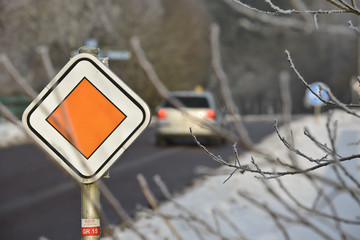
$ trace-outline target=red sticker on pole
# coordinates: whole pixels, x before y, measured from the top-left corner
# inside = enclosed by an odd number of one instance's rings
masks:
[[[98,219],[82,219],[82,236],[100,236],[100,220]]]

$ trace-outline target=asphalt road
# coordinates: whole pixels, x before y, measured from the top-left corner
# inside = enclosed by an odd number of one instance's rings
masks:
[[[71,180],[49,160],[43,152],[31,144],[18,146],[0,150],[0,240],[37,239],[43,238],[53,240],[68,240],[81,238],[81,201],[80,190],[75,183]],[[203,166],[214,168],[218,166],[205,152],[191,142],[180,142],[180,144],[163,147],[157,147],[154,143],[153,129],[149,128],[140,136],[110,169],[110,179],[103,180],[108,187],[126,211],[131,215],[135,213],[142,206],[148,205],[136,179],[137,174],[142,173],[147,179],[152,190],[158,199],[164,199],[160,191],[153,181],[153,176],[158,174],[167,185],[172,193],[182,190],[195,179],[202,176],[197,174],[196,167]],[[253,141],[257,142],[265,136],[273,132],[273,122],[254,122],[245,123]],[[102,198],[101,202],[105,215],[111,224],[119,224],[120,220],[108,203]],[[232,154],[232,142],[219,147],[209,147],[216,155],[220,155],[225,159]]]

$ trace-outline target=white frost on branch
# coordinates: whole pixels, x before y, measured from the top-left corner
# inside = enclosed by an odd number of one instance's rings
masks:
[[[291,9],[290,11],[290,9],[286,10],[282,9],[278,6],[274,4],[273,4],[271,0],[265,0],[265,2],[269,4],[270,7],[276,11],[276,13],[287,14],[291,14],[296,11],[295,9]]]
[[[301,9],[283,9],[276,5],[270,0],[263,0],[275,11],[266,11],[256,8],[244,3],[240,0],[224,0],[228,5],[238,12],[250,18],[262,23],[267,27],[283,29],[290,29],[298,31],[312,32],[316,30],[317,32],[334,34],[355,37],[356,35],[352,28],[343,25],[333,24],[319,24],[317,15],[346,13],[348,10],[342,8],[338,9],[324,10],[320,9],[316,10],[308,10],[306,5],[300,0],[294,1],[296,0],[291,1],[294,5]],[[240,26],[252,31],[262,31],[262,28],[249,21],[247,22],[242,20],[238,22]],[[298,14],[302,16],[302,19],[297,18]]]

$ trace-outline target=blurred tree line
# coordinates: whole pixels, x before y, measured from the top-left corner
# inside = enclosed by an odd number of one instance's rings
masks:
[[[246,30],[237,24],[239,18],[244,18],[241,13],[235,11],[222,0],[130,0],[79,0],[75,1],[65,0],[14,0],[10,1],[0,0],[0,41],[2,48],[1,53],[6,54],[21,74],[39,91],[49,82],[37,50],[42,44],[49,47],[51,59],[57,71],[68,61],[72,52],[82,46],[88,38],[97,39],[101,50],[130,50],[129,39],[135,35],[139,36],[143,47],[161,79],[170,90],[192,90],[198,84],[216,93],[218,89],[211,70],[210,63],[209,26],[211,22],[217,22],[221,28],[221,43],[224,67],[229,76],[234,98],[243,114],[274,112],[280,111],[279,82],[279,73],[290,69],[283,50],[288,49],[292,52],[298,67],[310,82],[321,81],[326,83],[334,90],[334,94],[341,100],[346,102],[350,101],[349,79],[357,73],[357,63],[358,41],[355,35],[341,35],[329,37],[328,33],[319,33],[311,31],[307,34],[294,30],[286,31],[270,28],[264,33]],[[125,61],[110,61],[110,68],[154,108],[159,103],[160,99],[135,60],[135,58]],[[16,86],[4,67],[0,63],[0,95],[7,95],[18,93],[22,90]],[[293,112],[304,112],[303,100],[304,90],[298,81],[292,81],[291,88],[293,99]],[[346,25],[345,19],[340,16],[333,21]],[[319,21],[331,21],[325,16],[319,16]],[[286,6],[287,1],[281,0],[282,4]],[[266,3],[258,1],[260,5]]]

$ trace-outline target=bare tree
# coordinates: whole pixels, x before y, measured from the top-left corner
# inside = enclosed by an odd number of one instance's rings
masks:
[[[343,163],[347,161],[357,161],[359,154],[344,155],[339,153],[336,144],[338,135],[337,120],[333,118],[330,112],[326,124],[328,136],[328,143],[318,140],[318,136],[314,136],[309,129],[305,128],[304,133],[313,143],[325,153],[320,157],[313,157],[312,153],[297,149],[292,138],[282,136],[276,122],[274,126],[279,138],[291,154],[288,159],[280,159],[276,157],[272,160],[266,155],[264,159],[271,162],[271,169],[258,164],[257,159],[252,158],[250,166],[241,164],[234,144],[234,162],[226,162],[211,153],[193,136],[198,145],[205,149],[213,159],[234,170],[229,177],[238,171],[242,174],[248,172],[257,173],[268,192],[272,195],[283,205],[299,224],[303,224],[324,239],[353,239],[357,238],[344,230],[343,224],[359,224],[358,219],[354,218],[341,218],[337,208],[330,195],[326,195],[327,188],[331,188],[335,194],[346,193],[355,203],[360,204],[359,179]],[[280,27],[280,31],[286,29],[295,29],[303,31],[326,31],[332,34],[344,34],[354,36],[359,32],[349,19],[348,26],[342,26],[328,24],[324,25],[318,23],[318,16],[326,14],[352,14],[359,15],[359,9],[354,1],[326,1],[335,8],[327,10],[310,10],[303,0],[292,1],[295,9],[284,9],[269,0],[265,1],[272,11],[262,10],[251,6],[239,0],[231,1],[224,1],[242,13],[258,21],[263,22],[273,27]],[[295,190],[287,188],[280,178],[287,175],[304,175],[315,188],[319,197],[329,205],[332,213],[326,213],[316,208],[308,207],[290,193]],[[340,109],[356,118],[360,117],[355,108],[360,107],[350,103],[346,105],[336,98],[330,89],[323,89],[330,96],[329,100],[324,100],[320,94],[311,90],[310,85],[301,74],[293,60],[289,50],[285,51],[290,67],[302,84],[321,100],[326,105]],[[281,195],[283,192],[296,206],[315,216],[327,219],[338,230],[339,236],[336,237],[329,235],[316,225],[309,222]],[[291,221],[259,201],[239,192],[242,197],[269,214],[283,234],[284,239],[291,239],[291,236],[284,226],[284,221]],[[336,176],[335,180],[317,174],[315,170],[324,167],[332,168]],[[239,24],[252,30],[263,30],[251,22],[240,20]],[[281,189],[277,190],[267,180],[275,178]],[[309,167],[302,167],[299,159],[311,162]]]
[[[289,93],[282,94],[285,112],[283,122],[287,124],[284,132],[278,128],[278,121],[275,121],[274,128],[279,140],[289,153],[287,159],[283,159],[261,150],[250,142],[247,134],[241,123],[241,117],[232,99],[226,74],[222,67],[219,44],[219,28],[216,24],[211,29],[212,58],[214,72],[219,81],[224,104],[232,117],[235,131],[231,135],[241,146],[253,152],[254,156],[247,163],[242,161],[237,149],[237,142],[233,146],[233,161],[225,161],[221,156],[217,156],[205,147],[190,130],[195,142],[213,159],[227,169],[232,169],[225,182],[229,181],[236,173],[245,174],[254,174],[266,191],[284,211],[274,208],[266,199],[254,198],[246,192],[238,191],[239,196],[254,207],[258,208],[269,216],[281,234],[283,239],[290,239],[294,237],[287,226],[290,224],[303,227],[307,229],[320,239],[354,239],[358,237],[347,231],[347,226],[360,225],[359,216],[355,215],[344,215],[339,208],[334,196],[345,195],[356,205],[358,211],[360,204],[360,183],[353,169],[349,169],[344,163],[351,161],[356,161],[360,157],[359,153],[344,153],[339,150],[337,145],[338,137],[338,122],[332,111],[329,112],[325,124],[327,139],[320,138],[308,128],[304,127],[304,135],[323,153],[314,157],[313,153],[297,147],[294,138],[289,121]],[[319,23],[318,16],[323,15],[354,14],[359,16],[359,9],[354,1],[339,1],[328,0],[328,5],[332,7],[327,10],[319,9],[311,10],[303,0],[291,0],[294,8],[284,9],[269,0],[264,1],[268,6],[268,10],[263,10],[238,0],[231,1],[224,0],[235,9],[251,18],[276,28],[280,31],[291,29],[307,32],[312,31],[325,31],[332,34],[338,34],[356,37],[359,29],[349,20],[348,25],[336,25]],[[343,103],[328,89],[320,89],[328,94],[329,99],[324,99],[320,93],[312,90],[306,79],[296,67],[296,62],[290,52],[284,49],[284,56],[288,61],[289,67],[303,86],[319,98],[326,105],[342,111],[356,119],[360,117],[356,109],[360,105]],[[286,184],[284,180],[285,176],[300,176],[316,193],[312,204],[303,202],[295,193],[297,189]],[[266,31],[264,27],[243,19],[238,23],[243,27],[258,31]],[[312,217],[325,222],[327,226],[335,230],[336,235],[330,234],[320,224],[313,222]],[[334,173],[332,177],[320,174],[318,170],[327,167]],[[168,92],[156,78],[155,87],[162,93]],[[141,48],[133,46],[133,50],[140,55],[144,55]],[[286,80],[281,80],[282,84],[286,84]],[[283,89],[290,89],[285,85]],[[220,174],[228,172],[223,170]],[[152,69],[148,62],[148,68]],[[153,71],[153,76],[157,76]]]
[[[16,0],[9,2],[4,1],[0,3],[0,43],[2,47],[1,53],[6,54],[11,61],[36,90],[40,90],[48,81],[48,71],[44,73],[41,56],[37,54],[37,46],[46,46],[51,49],[50,57],[56,70],[65,64],[71,55],[90,38],[98,40],[99,47],[103,50],[129,50],[128,38],[137,34],[141,40],[157,70],[167,86],[178,90],[191,89],[197,84],[202,84],[208,75],[209,46],[207,42],[208,28],[208,15],[202,2],[197,2],[186,0],[177,1],[163,0],[145,1],[147,0],[121,1],[106,0],[102,2],[81,0],[76,2],[51,0],[44,2],[30,0],[24,1]],[[154,89],[147,86],[145,77],[139,69],[134,59],[130,57],[129,61],[117,61],[111,62],[113,71],[123,78],[127,84],[152,106],[157,105],[160,100],[156,95]],[[5,95],[16,93],[21,93],[21,89],[8,84],[8,87],[0,89],[0,94]],[[5,69],[0,68],[0,84],[11,83],[11,78]],[[181,73],[177,69],[182,69]]]
[[[246,173],[256,177],[259,184],[271,198],[271,202],[256,195],[249,194],[245,191],[240,190],[236,193],[239,198],[265,213],[284,239],[292,239],[293,235],[288,228],[289,225],[305,228],[321,239],[356,239],[356,236],[346,231],[348,225],[355,226],[360,226],[359,217],[356,213],[352,215],[343,215],[339,210],[335,200],[337,196],[346,195],[358,208],[353,211],[358,211],[360,204],[360,182],[356,176],[357,170],[349,169],[343,164],[360,158],[360,154],[347,154],[340,151],[337,146],[338,134],[338,123],[331,111],[328,115],[324,126],[326,130],[326,139],[315,134],[312,129],[304,128],[304,134],[321,153],[316,155],[298,147],[289,120],[288,93],[281,94],[284,104],[284,118],[283,122],[288,123],[286,132],[282,131],[275,122],[274,127],[278,140],[289,153],[286,158],[281,158],[254,145],[249,138],[236,105],[231,96],[230,85],[220,57],[219,34],[220,28],[216,25],[212,25],[210,32],[211,51],[213,68],[222,92],[223,102],[231,118],[235,131],[231,132],[226,129],[213,129],[234,142],[233,149],[233,159],[229,161],[211,152],[192,134],[195,142],[213,159],[225,168],[212,173],[224,175],[224,182],[232,184],[231,179],[237,174],[244,177]],[[306,32],[313,31],[323,31],[350,36],[357,36],[358,28],[350,21],[347,26],[322,25],[319,21],[319,16],[325,15],[352,14],[359,15],[359,9],[354,1],[336,0],[327,0],[328,4],[334,8],[326,10],[319,9],[311,10],[303,0],[292,0],[293,8],[285,9],[268,0],[263,1],[269,6],[265,11],[238,0],[228,2],[233,7],[244,14],[259,22],[253,23],[247,19],[239,21],[241,26],[255,31],[266,31],[262,22],[283,29],[293,29]],[[146,196],[155,211],[149,214],[158,214],[167,225],[175,238],[181,239],[181,234],[174,227],[170,220],[178,219],[191,224],[196,235],[200,239],[206,239],[202,233],[206,232],[223,239],[228,239],[221,231],[220,222],[225,222],[237,235],[239,239],[252,239],[246,231],[214,208],[212,212],[216,227],[210,225],[187,209],[175,202],[176,207],[183,210],[183,214],[175,216],[162,213],[156,201],[149,190],[144,178],[139,175],[138,179]],[[330,96],[329,100],[322,98],[321,94],[313,91],[301,72],[296,66],[296,56],[285,50],[284,58],[288,60],[289,67],[303,86],[313,92],[324,104],[341,110],[354,118],[359,118],[358,112],[353,109],[359,105],[342,103],[329,89],[323,89]],[[131,45],[139,63],[148,77],[162,96],[166,97],[168,90],[154,68],[146,58],[138,38],[132,38]],[[121,219],[142,239],[146,239],[139,229],[135,228],[131,220],[103,184],[99,182],[104,195]],[[302,176],[302,183],[306,183],[310,190],[316,193],[310,204],[302,201],[299,197],[298,190],[301,186],[289,186],[286,181],[286,177]],[[24,84],[26,77],[22,77],[11,64],[6,55],[2,55],[1,60],[9,75],[18,81],[21,86],[32,97],[35,91]],[[238,152],[237,143],[253,154],[245,163]],[[336,230],[336,236],[325,231],[319,224],[314,223],[313,219],[319,219],[328,227]],[[41,58],[48,75],[52,74],[52,68],[48,58]],[[169,201],[174,201],[162,182],[158,181],[159,186]],[[319,174],[318,169],[330,168],[333,178]],[[1,104],[0,109],[4,115],[16,123],[13,117]],[[75,44],[74,35],[70,34],[67,47]],[[15,2],[12,8],[25,7],[22,2]],[[76,29],[69,26],[68,31],[74,33]],[[109,20],[104,17],[101,21],[105,23]],[[356,138],[351,144],[357,144]],[[276,203],[277,209],[270,203]],[[10,6],[7,13],[11,14]],[[107,216],[102,216],[105,221]]]
[[[307,15],[328,14],[351,13],[355,14],[360,15],[359,10],[354,2],[348,3],[344,1],[339,1],[339,4],[335,1],[326,1],[340,9],[336,10],[307,10],[305,3],[302,0],[294,1],[295,6],[301,5],[303,9],[298,10],[294,9],[283,9],[273,3],[269,0],[264,1],[274,10],[272,11],[264,11],[250,6],[246,4],[241,1],[236,0],[234,1],[230,1],[236,4],[233,6],[237,9],[247,9],[244,11],[251,11],[252,17],[254,17],[258,20],[263,16],[273,16],[278,17],[278,15],[287,15],[291,16],[296,15],[306,16]],[[332,93],[330,89],[323,89],[331,98],[328,100],[323,99],[320,93],[315,92],[310,88],[310,84],[304,78],[296,67],[294,62],[289,51],[285,50],[288,62],[290,67],[296,75],[305,88],[306,88],[319,98],[324,104],[331,106],[336,107],[356,117],[360,117],[356,111],[351,108],[360,106],[352,103],[346,104],[339,101]],[[352,34],[356,34],[356,30],[355,30],[353,25],[351,25],[347,29],[345,25],[340,27],[345,28]],[[291,151],[295,151],[294,150],[289,142],[286,142],[284,138],[279,135],[279,137]],[[215,72],[222,72],[221,65],[214,67]],[[282,19],[281,22],[291,25],[292,23],[290,20]],[[213,58],[219,58],[219,57],[219,54],[213,54]],[[359,156],[355,156],[348,159],[344,160],[344,161],[353,159]],[[304,31],[307,31],[306,27],[301,29]],[[317,25],[316,18],[313,24]],[[243,138],[240,133],[238,138]],[[275,125],[275,129],[278,130],[276,123]],[[271,21],[269,21],[270,24],[275,24]],[[229,111],[230,115],[234,112]],[[229,93],[225,98],[229,97]],[[264,176],[264,172],[260,174]],[[221,61],[220,58],[216,61]],[[221,73],[216,74],[221,76]],[[212,42],[215,42],[214,38]],[[227,2],[231,2],[229,1],[225,0]],[[307,19],[306,17],[303,18]]]

